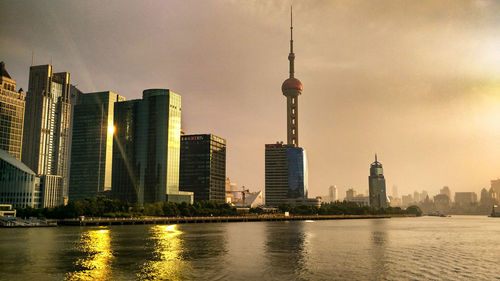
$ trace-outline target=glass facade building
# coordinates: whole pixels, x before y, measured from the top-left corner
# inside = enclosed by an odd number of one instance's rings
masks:
[[[21,207],[23,208],[28,207],[37,208],[42,207],[41,199],[42,197],[40,184],[40,180],[35,173],[24,164],[6,151],[0,149],[0,204],[10,204],[14,207]]]
[[[17,93],[16,90],[16,81],[11,78],[5,67],[3,60],[0,64],[0,134],[0,149],[6,151],[19,160],[21,160],[22,147],[23,131],[25,108],[25,101],[24,93],[21,88]]]
[[[114,106],[115,102],[125,101],[125,98],[112,92],[103,92],[89,93],[80,95],[80,103],[74,106],[72,139],[71,162],[69,189],[69,200],[76,201],[93,197],[102,192],[111,190],[112,164],[114,121]]]
[[[370,167],[369,186],[369,198],[370,206],[376,208],[387,208],[389,204],[388,203],[388,198],[386,192],[386,184],[385,179],[383,173],[383,168],[381,163],[377,161],[377,157],[375,154],[375,162],[372,163]]]
[[[180,139],[181,115],[181,96],[167,89],[150,89],[143,91],[143,99],[115,103],[115,135],[113,143],[112,193],[115,198],[141,204],[148,203],[170,201],[179,202],[183,201],[192,202],[192,193],[179,191]]]
[[[60,180],[50,181],[57,185],[50,188],[56,188],[58,192],[49,192],[50,196],[57,196],[57,198],[50,198],[44,197],[43,201],[49,202],[43,206],[52,206],[63,204],[68,195],[69,153],[70,136],[71,108],[69,97],[70,79],[70,74],[65,72],[59,73],[53,73],[51,65],[30,66],[29,86],[26,98],[26,105],[22,153],[22,161],[39,176],[49,176],[60,177]]]
[[[218,203],[225,203],[226,156],[226,140],[211,134],[203,134],[199,135],[185,135],[181,137],[180,168],[180,190],[194,192],[194,202],[203,201],[214,201]]]
[[[276,206],[281,204],[296,201],[288,199],[307,199],[308,193],[308,181],[307,160],[305,150],[300,147],[296,147],[292,144],[275,143],[277,144],[265,144],[265,197],[266,205],[271,206]]]

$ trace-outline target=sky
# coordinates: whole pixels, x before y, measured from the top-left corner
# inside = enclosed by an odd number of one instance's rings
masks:
[[[479,191],[500,175],[500,1],[477,0],[409,1],[346,1],[294,0],[294,26],[295,76],[303,82],[304,90],[299,99],[299,143],[308,153],[310,197],[326,195],[329,185],[337,185],[341,196],[351,187],[364,194],[368,188],[369,167],[376,153],[384,168],[388,194],[396,184],[400,195],[425,190],[433,195],[445,184],[453,191]],[[56,72],[71,72],[71,82],[84,92],[112,91],[131,99],[141,98],[144,88],[168,88],[182,96],[182,127],[187,134],[212,133],[227,140],[227,177],[253,191],[264,190],[264,144],[286,141],[286,104],[280,86],[288,76],[289,28],[290,1],[238,1],[226,0],[130,1],[126,0],[46,1],[3,0],[0,4],[0,58],[19,87],[27,89],[29,69],[34,52],[35,65],[52,63]]]

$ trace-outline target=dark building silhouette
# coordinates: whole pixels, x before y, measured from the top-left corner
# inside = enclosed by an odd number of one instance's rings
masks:
[[[370,168],[369,185],[369,192],[370,206],[376,208],[388,208],[388,202],[386,192],[386,184],[385,179],[383,173],[383,168],[381,163],[377,159],[377,155],[375,155],[375,162],[372,163]]]
[[[114,125],[114,106],[115,102],[125,101],[125,98],[112,92],[101,92],[82,94],[80,97],[80,103],[74,106],[73,123],[71,162],[69,190],[69,200],[74,201],[82,200],[86,198],[91,198],[100,193],[111,190],[112,164],[113,141]]]
[[[192,201],[192,193],[179,191],[180,138],[181,112],[181,96],[167,89],[149,89],[143,91],[143,99],[115,103],[114,112],[114,121],[115,135],[113,139],[112,182],[112,194],[115,198],[141,204],[148,203],[169,201],[173,202]]]
[[[0,64],[0,79],[1,83],[0,98],[0,149],[5,151],[10,154],[18,160],[21,160],[24,121],[25,107],[25,98],[23,90],[16,91],[16,81],[10,76],[5,67],[3,60]]]
[[[203,134],[201,135],[185,135],[181,137],[180,166],[179,189],[183,191],[189,191],[194,193],[194,202],[208,200],[223,203],[225,202],[226,157],[226,141],[223,139],[212,134]]]
[[[69,95],[70,83],[70,74],[66,72],[54,73],[51,65],[30,66],[29,85],[26,100],[26,107],[24,125],[22,161],[41,178],[41,183],[43,198],[43,207],[48,207],[63,204],[68,195],[69,150],[70,136],[71,108]]]

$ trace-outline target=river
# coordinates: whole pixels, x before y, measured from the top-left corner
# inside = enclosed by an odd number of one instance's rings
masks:
[[[448,218],[432,217],[350,220],[271,222],[215,223],[166,225],[140,225],[89,227],[68,227],[15,229],[0,229],[0,280],[248,280],[485,280],[500,280],[500,218],[491,218],[479,216],[455,216]]]

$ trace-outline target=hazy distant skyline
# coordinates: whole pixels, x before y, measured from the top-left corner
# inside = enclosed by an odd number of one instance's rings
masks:
[[[361,193],[368,189],[369,166],[376,152],[383,166],[389,195],[393,185],[397,185],[400,196],[418,190],[427,190],[431,196],[446,184],[454,191],[479,191],[500,174],[500,1],[304,1],[294,0],[294,43],[296,76],[304,84],[300,112],[300,144],[308,151],[310,196],[326,195],[331,184],[343,190],[351,186]],[[111,90],[130,99],[140,98],[145,88],[168,88],[182,95],[182,124],[186,134],[213,133],[227,140],[227,174],[232,180],[253,190],[264,190],[264,144],[286,140],[285,98],[280,91],[281,83],[288,77],[289,1],[10,1],[0,3],[0,56],[18,86],[26,91],[32,50],[35,54],[35,64],[53,63],[55,72],[70,71],[72,83],[85,92]]]

